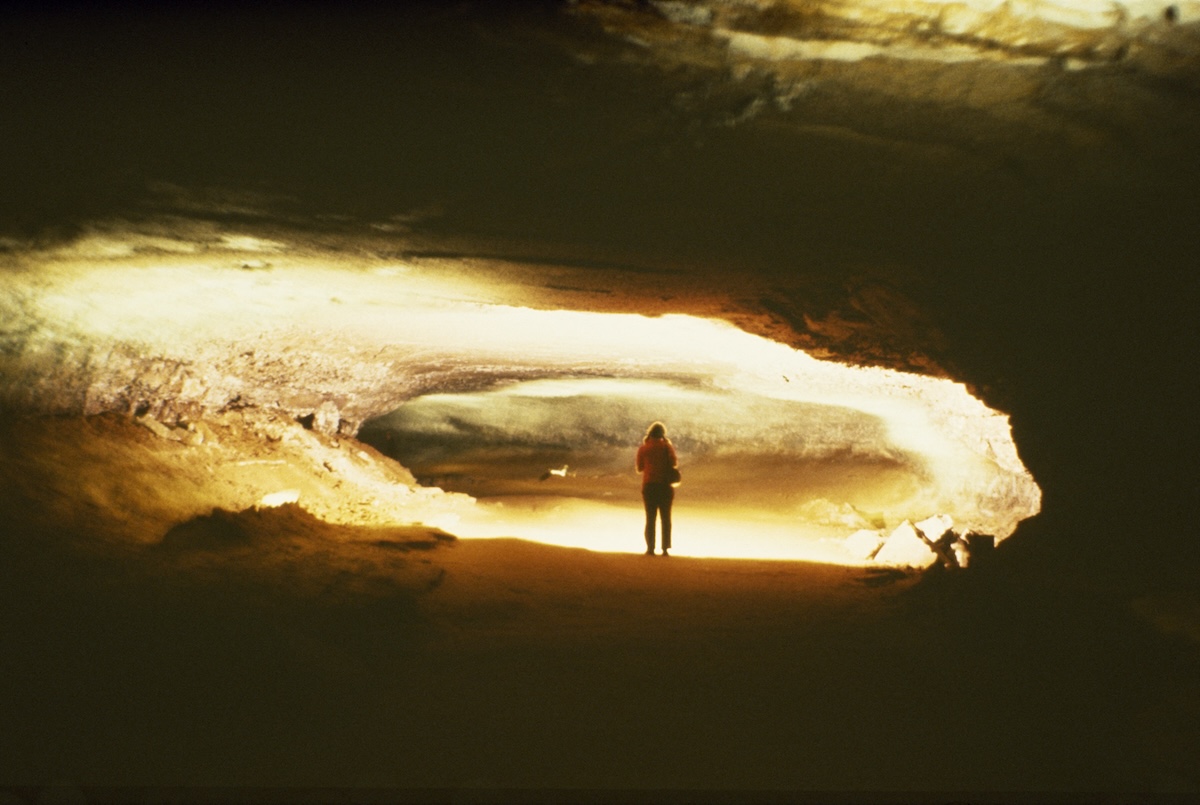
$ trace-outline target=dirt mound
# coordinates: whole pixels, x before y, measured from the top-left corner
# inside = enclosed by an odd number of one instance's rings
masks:
[[[165,533],[159,545],[163,549],[216,551],[291,543],[295,546],[310,540],[328,540],[334,537],[328,524],[321,521],[296,503],[272,508],[252,508],[236,512],[216,507],[210,514],[198,516],[173,526]],[[398,526],[366,529],[358,528],[338,529],[345,534],[353,534],[359,537],[348,541],[394,551],[425,550],[454,541],[455,537],[439,529],[423,526]]]
[[[252,541],[251,531],[238,513],[217,509],[212,514],[193,518],[170,529],[165,535],[161,544],[168,548],[174,548],[211,550],[246,545]]]

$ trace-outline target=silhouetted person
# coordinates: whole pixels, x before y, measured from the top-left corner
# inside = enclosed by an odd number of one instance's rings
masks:
[[[674,473],[677,463],[677,458],[672,444],[666,437],[664,424],[655,421],[649,428],[636,456],[636,468],[643,478],[642,490],[646,519],[645,527],[646,555],[654,555],[656,521],[661,514],[662,528],[662,555],[666,557],[671,546],[671,512],[674,495],[673,483],[678,478]]]

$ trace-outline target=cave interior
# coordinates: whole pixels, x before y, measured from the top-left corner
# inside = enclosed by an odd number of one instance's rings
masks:
[[[1196,396],[1196,212],[1200,207],[1200,4],[1131,2],[577,2],[553,3],[49,5],[0,11],[4,191],[0,198],[0,404],[4,511],[0,733],[16,737],[0,761],[0,796],[78,794],[88,801],[154,785],[206,796],[330,787],[349,793],[508,790],[944,792],[1196,795],[1200,730]],[[683,468],[673,563],[645,564],[633,450],[654,419],[666,421]],[[949,570],[909,525],[956,531],[963,567]],[[990,549],[968,564],[969,536]]]

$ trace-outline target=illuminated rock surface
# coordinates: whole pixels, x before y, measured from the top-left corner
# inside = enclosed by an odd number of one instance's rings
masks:
[[[628,25],[654,43],[703,36],[725,42],[734,53],[773,61],[858,60],[873,57],[952,62],[976,60],[1033,61],[1050,58],[1076,58],[1081,65],[1116,61],[1162,45],[1163,30],[1200,19],[1200,3],[1136,0],[1035,0],[1018,4],[990,0],[867,0],[860,2],[803,2],[795,0],[752,4],[741,0],[697,0],[686,2],[651,2],[648,9],[632,10],[619,4],[583,2],[581,8],[606,20],[615,30]],[[666,19],[674,25],[663,25],[655,16]]]
[[[438,486],[509,499],[500,533],[512,533],[514,498],[552,465],[576,465],[577,488],[560,496],[599,499],[613,495],[637,509],[627,455],[644,423],[662,418],[677,427],[695,501],[732,517],[738,510],[778,516],[777,545],[794,529],[797,541],[849,533],[872,517],[890,526],[944,511],[969,528],[1003,538],[1040,509],[1040,491],[1018,457],[1007,420],[946,379],[814,360],[802,352],[705,318],[642,315],[638,296],[614,292],[607,303],[631,314],[516,307],[523,292],[536,304],[544,269],[529,270],[529,289],[488,276],[488,265],[456,264],[457,278],[426,265],[307,249],[282,239],[216,233],[201,241],[114,233],[78,240],[49,253],[20,255],[7,279],[11,326],[4,392],[13,411],[68,414],[120,412],[136,416],[159,436],[191,442],[198,423],[229,411],[266,409],[327,435],[355,436],[366,419],[376,416],[373,438]],[[711,555],[806,556],[715,535],[681,551]],[[468,470],[486,483],[462,484],[428,462]],[[822,515],[813,505],[849,506],[853,520]],[[271,264],[247,266],[247,254],[270,254]],[[418,468],[419,453],[429,448],[438,455]],[[395,425],[381,417],[401,405]],[[567,532],[579,527],[561,519],[557,527]],[[582,538],[569,544],[598,547]]]
[[[896,528],[888,537],[883,545],[875,555],[874,560],[880,564],[920,568],[930,567],[936,560],[936,556],[926,543],[918,536],[911,523],[905,522]]]

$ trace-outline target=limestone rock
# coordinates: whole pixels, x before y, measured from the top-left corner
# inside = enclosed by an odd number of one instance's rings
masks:
[[[947,515],[943,514],[938,514],[922,520],[913,525],[930,541],[936,541],[946,533],[953,526],[953,519]]]
[[[327,435],[335,435],[339,432],[340,416],[338,408],[332,401],[326,400],[313,413],[313,429]]]
[[[135,417],[136,422],[149,430],[157,436],[161,438],[176,441],[182,441],[181,435],[171,428],[167,426],[150,416]]]
[[[893,531],[876,555],[874,561],[880,564],[899,567],[909,567],[917,569],[923,569],[932,565],[938,558],[926,542],[920,537],[911,522],[905,521]]]
[[[885,544],[885,540],[878,532],[866,529],[862,529],[848,536],[843,544],[847,553],[853,558],[864,561],[874,558],[881,547]]]

